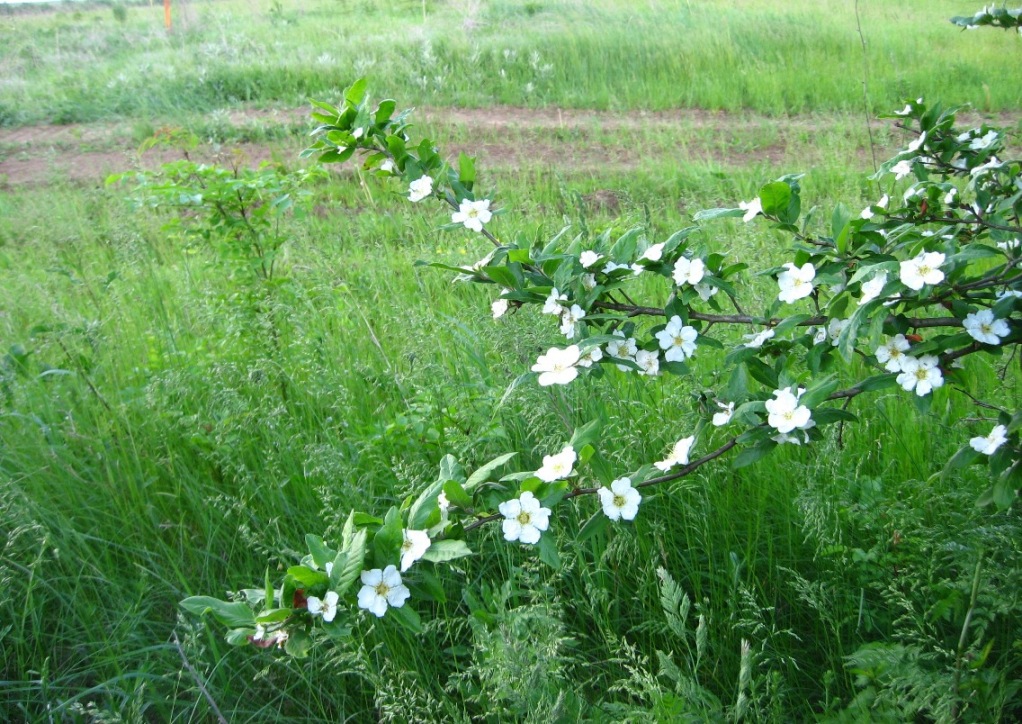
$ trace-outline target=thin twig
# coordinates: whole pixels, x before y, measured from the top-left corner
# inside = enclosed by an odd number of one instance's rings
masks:
[[[184,665],[192,676],[198,686],[201,693],[207,701],[220,724],[228,724],[228,720],[224,717],[215,701],[209,692],[199,674],[189,661],[178,638],[176,631],[172,632],[173,642],[181,658]]]

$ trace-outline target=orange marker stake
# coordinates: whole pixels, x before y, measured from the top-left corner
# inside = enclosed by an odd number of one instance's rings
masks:
[[[166,31],[170,32],[172,27],[171,10],[171,0],[164,0],[165,22]]]

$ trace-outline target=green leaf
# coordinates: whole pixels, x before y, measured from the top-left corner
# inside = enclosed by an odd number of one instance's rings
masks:
[[[966,467],[980,459],[981,453],[977,451],[967,444],[959,450],[945,465],[945,473]]]
[[[832,229],[832,236],[835,241],[838,254],[843,255],[847,252],[847,245],[849,236],[851,215],[846,206],[842,203],[838,203],[833,211],[831,223]]]
[[[453,505],[467,510],[471,508],[473,504],[472,498],[458,482],[450,479],[443,484],[443,492],[449,502]]]
[[[865,392],[875,391],[892,387],[897,385],[897,373],[891,373],[887,374],[880,374],[866,378],[855,386]]]
[[[693,217],[694,221],[706,221],[720,218],[735,217],[740,217],[744,216],[746,212],[742,209],[738,208],[716,208],[697,212]]]
[[[812,409],[829,397],[829,395],[837,389],[839,383],[836,375],[829,375],[808,388],[800,399],[800,403]]]
[[[392,506],[388,511],[385,520],[384,526],[379,529],[373,539],[373,552],[372,559],[376,567],[383,568],[399,560],[404,539],[402,521],[397,507]],[[409,524],[410,528],[419,529]]]
[[[788,209],[792,194],[791,187],[785,182],[777,181],[764,185],[759,192],[759,196],[762,206],[764,214],[774,216],[780,216],[785,213]]]
[[[286,572],[300,585],[299,587],[307,589],[322,585],[329,584],[329,579],[324,572],[312,569],[303,565],[289,567]]]
[[[733,469],[739,469],[755,463],[773,451],[778,446],[773,440],[767,439],[756,444],[755,446],[745,449],[735,457],[732,463]]]
[[[581,427],[574,430],[573,434],[569,442],[570,446],[577,451],[586,445],[592,444],[598,441],[603,422],[603,420],[598,417]]]
[[[423,630],[421,620],[417,612],[409,606],[407,604],[400,607],[388,607],[388,617],[392,618],[405,628],[416,634],[420,634]]]
[[[409,509],[408,518],[408,529],[423,530],[427,527],[430,516],[437,507],[437,499],[447,479],[445,478],[433,483],[424,490]]]
[[[619,264],[630,264],[634,260],[636,247],[638,239],[641,233],[641,229],[634,228],[622,235],[613,246],[610,251],[611,260]]]
[[[352,537],[349,545],[335,559],[332,575],[333,588],[339,595],[343,595],[348,589],[359,577],[363,569],[367,538],[367,530],[359,529]]]
[[[488,462],[473,472],[464,485],[465,490],[469,491],[479,484],[487,481],[490,477],[490,473],[506,463],[518,454],[517,452],[511,452],[499,456]],[[456,501],[449,495],[448,496],[452,503]]]
[[[465,475],[463,469],[454,456],[447,454],[441,459],[440,468],[440,474],[438,480],[442,481],[451,480],[465,481]]]
[[[826,408],[818,408],[813,411],[813,418],[820,426],[841,421],[846,421],[853,422],[858,420],[857,416],[846,410],[838,408]]]
[[[367,78],[358,78],[345,92],[345,102],[354,107],[359,106],[366,97]]]
[[[541,536],[537,545],[539,552],[540,560],[555,570],[559,570],[561,566],[561,562],[554,536],[549,534]]]
[[[250,644],[249,636],[254,635],[255,630],[250,628],[236,628],[229,631],[225,637],[225,639],[229,645],[236,646],[242,646]]]
[[[230,628],[255,627],[255,615],[253,611],[245,602],[227,602],[207,596],[192,596],[180,602],[181,607],[190,613],[201,616],[209,612],[222,624]]]
[[[321,537],[310,534],[306,534],[306,542],[313,560],[321,568],[325,566],[327,562],[333,562],[336,552],[327,547]]]
[[[583,542],[602,532],[608,527],[609,519],[601,509],[594,513],[579,531],[576,538],[578,542]]]
[[[277,609],[271,609],[262,613],[256,618],[256,622],[260,624],[273,623],[282,622],[294,614],[293,608],[279,608]]]
[[[749,357],[744,363],[753,378],[771,390],[775,390],[779,387],[777,375],[775,371],[761,360],[755,357]]]
[[[287,654],[296,659],[301,659],[307,656],[312,647],[312,639],[306,631],[302,629],[295,629],[290,632],[284,647]]]
[[[474,554],[464,541],[460,540],[441,540],[433,542],[424,554],[423,559],[435,563],[439,563],[453,560]]]
[[[748,376],[745,365],[739,364],[734,367],[725,392],[727,400],[732,401],[740,401],[745,399],[748,395]]]
[[[466,189],[471,190],[475,180],[475,176],[474,159],[463,152],[459,153],[459,179]]]
[[[509,268],[502,266],[485,266],[479,270],[495,283],[508,289],[515,289],[521,286],[521,281]]]

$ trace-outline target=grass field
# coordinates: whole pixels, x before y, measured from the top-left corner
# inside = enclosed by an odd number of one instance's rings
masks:
[[[557,391],[507,386],[559,337],[532,311],[491,320],[491,296],[414,261],[473,262],[487,251],[478,239],[437,229],[448,217],[408,203],[395,189],[344,171],[317,182],[293,220],[273,284],[257,283],[231,259],[167,226],[168,216],[133,210],[124,186],[103,186],[101,175],[158,128],[183,127],[202,139],[198,156],[235,148],[297,168],[307,123],[283,112],[314,97],[330,100],[358,73],[370,76],[372,92],[424,107],[422,128],[447,151],[480,149],[480,175],[508,211],[492,227],[502,237],[550,238],[566,223],[589,232],[640,225],[659,237],[690,223],[692,211],[750,198],[761,181],[802,171],[807,206],[876,199],[863,96],[863,54],[851,2],[484,2],[224,2],[179,4],[174,34],[164,34],[161,8],[127,3],[123,20],[107,5],[0,17],[0,196],[0,667],[0,719],[15,721],[213,721],[215,705],[229,721],[678,721],[697,711],[752,721],[1010,721],[1021,715],[1022,529],[1016,511],[996,513],[973,504],[988,482],[969,472],[941,477],[941,463],[987,421],[965,397],[942,389],[924,416],[893,392],[860,404],[861,423],[811,449],[787,450],[742,471],[714,464],[651,495],[630,531],[580,542],[577,530],[597,508],[593,499],[557,509],[553,526],[564,566],[554,572],[492,530],[479,531],[474,555],[441,575],[448,602],[420,607],[427,633],[417,638],[388,623],[359,617],[352,642],[319,647],[304,661],[224,643],[220,631],[179,611],[178,600],[257,585],[301,557],[307,531],[336,536],[350,508],[378,512],[431,481],[445,452],[473,466],[513,449],[530,465],[561,446],[572,428],[599,414],[609,418],[607,455],[624,471],[658,458],[686,429],[694,394],[717,383],[710,364],[700,378],[644,384],[620,374]],[[901,106],[906,95],[964,104],[1017,129],[1022,90],[1009,67],[1022,50],[1018,35],[957,32],[945,18],[979,9],[943,0],[911,4],[862,0],[870,114]],[[724,222],[707,242],[749,261],[775,256],[779,237],[766,229]],[[1021,398],[1017,370],[981,364],[969,368],[969,393],[997,388],[1004,405]],[[874,123],[872,141],[879,157],[904,141],[894,126]]]

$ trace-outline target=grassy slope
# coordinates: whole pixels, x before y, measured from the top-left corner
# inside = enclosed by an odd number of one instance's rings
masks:
[[[76,704],[154,720],[206,721],[210,711],[173,642],[173,635],[231,721],[445,718],[494,710],[572,719],[579,709],[620,719],[631,706],[668,720],[690,696],[672,680],[659,650],[728,704],[735,699],[742,639],[750,640],[757,657],[751,697],[758,715],[784,721],[847,704],[858,691],[844,659],[865,642],[896,641],[918,645],[944,672],[959,635],[978,549],[984,549],[982,642],[994,641],[991,688],[1003,691],[1014,632],[1004,624],[1016,603],[1019,535],[1013,518],[986,516],[971,506],[982,480],[929,477],[965,435],[953,423],[976,412],[941,391],[929,416],[917,416],[897,394],[863,406],[864,423],[848,429],[843,450],[834,442],[735,473],[717,465],[648,499],[633,530],[577,545],[574,534],[596,504],[558,513],[556,525],[566,569],[554,574],[489,531],[477,545],[485,552],[445,578],[450,602],[426,613],[430,634],[413,640],[385,625],[361,624],[353,646],[324,650],[300,666],[254,651],[229,651],[216,634],[176,615],[175,602],[190,593],[216,593],[258,583],[264,570],[292,563],[307,531],[333,532],[351,505],[375,511],[434,477],[437,460],[447,450],[474,464],[513,448],[533,462],[561,445],[570,425],[601,411],[610,417],[615,462],[625,471],[657,457],[682,433],[694,391],[715,384],[712,375],[645,385],[620,375],[606,383],[616,394],[590,394],[581,386],[559,395],[524,387],[498,408],[506,385],[558,336],[541,320],[526,313],[492,324],[484,290],[450,286],[442,273],[411,267],[417,258],[471,261],[486,251],[464,235],[437,233],[437,217],[379,188],[370,197],[343,179],[317,189],[316,213],[296,222],[280,289],[258,291],[259,313],[238,270],[161,230],[159,220],[130,214],[115,191],[60,187],[2,196],[0,340],[31,352],[22,369],[6,366],[0,422],[0,525],[7,542],[0,556],[0,710],[13,719],[67,716]],[[499,220],[499,233],[550,236],[566,214],[579,224],[577,198],[597,189],[619,190],[625,226],[650,216],[656,234],[682,226],[685,211],[748,195],[758,180],[802,166],[816,145],[806,193],[817,204],[873,197],[846,155],[861,145],[839,134],[800,138],[784,166],[760,165],[723,177],[717,165],[654,154],[633,170],[552,177],[541,164],[494,178],[502,201],[517,211]],[[697,615],[687,621],[688,638],[669,626],[655,569],[664,566],[708,617],[709,645],[698,667],[684,663]],[[768,255],[775,239],[767,232],[722,223],[706,241],[742,259]],[[1018,399],[1014,375],[1001,382],[980,365],[969,371],[976,390],[1002,384],[1005,398]],[[467,597],[490,600],[491,626],[466,619]],[[584,221],[596,229],[612,222],[608,215],[590,210]],[[457,129],[439,128],[436,137],[446,146],[461,140]],[[266,330],[271,322],[282,334],[276,348]],[[601,139],[609,149],[630,139]]]
[[[384,9],[376,3],[321,0],[282,5],[279,13],[272,2],[185,3],[172,36],[164,32],[160,7],[132,6],[122,24],[106,9],[0,17],[0,124],[89,121],[114,116],[159,118],[242,103],[298,105],[310,97],[328,97],[357,75],[371,75],[379,90],[417,104],[486,106],[494,103],[620,109],[701,108],[756,111],[778,114],[862,108],[863,56],[851,2],[721,2],[658,1],[637,6],[620,0],[462,3],[429,3],[424,23],[419,2],[403,2]],[[946,25],[946,17],[968,10],[949,0],[906,8],[900,1],[862,2],[861,21],[867,38],[871,105],[879,111],[894,108],[908,95],[944,96],[988,110],[1013,109],[1020,103],[1018,86],[1009,75],[997,72],[1001,58],[1018,54],[1018,38],[1007,34],[961,33]]]

